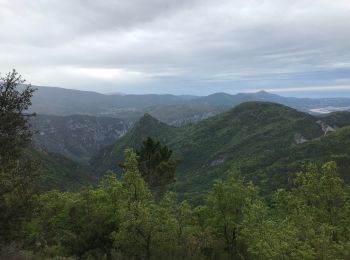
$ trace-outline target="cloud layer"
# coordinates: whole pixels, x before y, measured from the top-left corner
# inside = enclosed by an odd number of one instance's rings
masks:
[[[38,0],[34,1],[20,0],[0,0],[0,71],[5,72],[14,67],[33,84],[58,86],[106,92],[147,93],[174,93],[205,94],[218,91],[235,92],[256,89],[288,89],[306,86],[329,86],[350,85],[350,1],[346,0],[331,1],[327,0],[173,0]]]

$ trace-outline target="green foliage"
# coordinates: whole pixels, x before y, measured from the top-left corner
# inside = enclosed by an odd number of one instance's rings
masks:
[[[35,206],[35,197],[37,193],[37,186],[38,176],[36,170],[37,166],[35,162],[22,158],[24,148],[29,144],[31,137],[28,120],[31,115],[24,113],[31,104],[31,99],[34,89],[29,85],[21,92],[17,90],[18,85],[24,83],[22,77],[14,70],[0,78],[0,242],[8,242],[12,239],[21,237],[23,222],[30,218]]]
[[[136,153],[135,153],[131,150],[127,150],[126,149],[125,154],[126,159],[123,167],[124,167],[125,172],[124,177],[124,184],[127,189],[128,193],[128,201],[132,202],[133,201],[141,201],[146,200],[146,201],[150,199],[151,195],[144,180],[143,180],[138,167],[138,158]]]
[[[245,209],[258,198],[257,189],[251,184],[246,185],[242,179],[238,176],[230,175],[225,182],[219,180],[214,185],[211,192],[207,196],[205,205],[207,212],[207,225],[208,225],[214,228],[215,237],[220,240],[224,246],[223,249],[227,252],[230,259],[237,259],[241,254],[241,250],[238,237],[239,232],[239,228],[244,216],[243,214]]]
[[[339,259],[345,259],[349,254],[349,226],[346,224],[349,220],[349,194],[342,181],[338,176],[336,172],[336,167],[334,161],[323,165],[322,170],[318,170],[312,165],[306,173],[298,175],[295,182],[295,187],[290,191],[279,190],[276,194],[277,214],[281,217],[287,218],[291,224],[295,226],[297,237],[306,245],[312,249],[312,253],[316,259],[332,259],[332,257]]]
[[[334,112],[321,117],[320,118],[321,120],[325,122],[329,125],[335,128],[343,127],[346,126],[350,125],[350,112],[348,111],[341,111],[339,112]]]
[[[335,162],[326,163],[320,169],[311,164],[307,171],[299,174],[290,190],[278,190],[274,195],[270,206],[260,197],[258,188],[250,182],[246,182],[240,175],[231,171],[227,179],[216,181],[202,204],[194,208],[186,201],[179,202],[175,193],[167,193],[160,202],[155,200],[139,171],[136,153],[126,149],[125,174],[123,179],[117,179],[115,173],[109,172],[96,188],[87,187],[79,192],[48,192],[40,196],[40,209],[35,218],[27,222],[25,230],[27,239],[24,248],[30,248],[31,252],[20,249],[18,253],[30,255],[35,259],[61,257],[69,257],[83,259],[346,259],[350,252],[350,211],[350,191],[337,175]],[[13,254],[12,248],[3,248],[3,255]]]
[[[143,141],[149,136],[160,141],[174,151],[173,157],[180,161],[176,173],[176,182],[173,187],[173,191],[175,191],[185,198],[189,198],[193,201],[200,201],[210,188],[214,180],[220,178],[225,178],[227,172],[231,168],[239,169],[243,176],[261,186],[263,191],[267,193],[272,193],[276,187],[287,184],[289,175],[284,175],[285,169],[279,169],[279,175],[270,175],[266,169],[294,149],[298,149],[301,144],[296,144],[295,135],[299,134],[308,140],[314,139],[323,135],[321,128],[317,122],[319,119],[284,106],[265,102],[248,102],[237,106],[231,110],[195,124],[181,127],[170,127],[160,122],[148,115],[144,116],[125,136],[118,140],[114,146],[104,149],[94,161],[94,166],[97,171],[110,169],[118,170],[117,163],[122,160],[122,151],[126,148],[131,147],[135,149],[139,149]]]
[[[171,159],[172,151],[168,149],[168,147],[164,145],[164,146],[158,141],[153,140],[152,138],[148,137],[142,144],[140,148],[137,152],[140,172],[145,181],[147,182],[151,189],[157,187],[166,185],[174,181],[175,176],[174,176],[177,163],[176,161]]]
[[[152,117],[148,114],[146,114],[136,123],[135,123],[134,127],[126,133],[126,135],[119,139],[117,143],[116,147],[113,145],[101,150],[91,161],[90,165],[93,167],[96,172],[102,175],[109,170],[120,171],[118,170],[122,170],[118,167],[123,160],[124,150],[131,148],[135,150],[138,150],[146,138],[151,137],[158,140],[162,143],[168,143],[173,135],[177,128],[169,126],[163,123]]]
[[[292,147],[283,153],[271,164],[264,168],[256,170],[252,178],[256,180],[260,187],[264,188],[265,190],[283,186],[287,187],[291,187],[295,174],[300,171],[307,171],[308,165],[315,162],[318,166],[330,160],[335,161],[338,167],[338,172],[342,179],[348,184],[350,180],[350,175],[348,174],[350,165],[350,127],[344,127],[331,134],[317,138],[308,142]]]
[[[32,133],[29,128],[28,121],[29,117],[34,116],[31,114],[24,114],[31,104],[31,98],[35,90],[29,85],[21,92],[17,90],[17,86],[24,83],[25,81],[14,69],[13,71],[0,78],[0,118],[1,122],[0,127],[0,165],[3,165],[14,159],[18,159],[21,153],[21,150],[30,142]]]
[[[30,218],[36,205],[36,196],[38,192],[37,185],[37,175],[36,171],[37,167],[36,163],[32,161],[27,161],[21,162],[17,161],[12,163],[10,167],[0,169],[0,176],[1,180],[0,185],[0,242],[7,242],[15,238],[20,238],[22,235],[22,224]]]
[[[32,148],[28,148],[25,153],[25,157],[36,161],[40,163],[38,170],[40,174],[40,186],[42,190],[49,190],[58,189],[64,191],[69,191],[78,190],[86,185],[97,184],[96,178],[89,168],[89,167],[82,165],[63,156],[58,154],[52,154],[39,151]]]
[[[347,259],[350,253],[350,189],[338,175],[345,176],[347,169],[349,128],[342,129],[333,134],[317,139],[323,133],[313,117],[279,105],[263,103],[248,103],[237,107],[231,111],[197,124],[179,128],[170,127],[146,115],[139,124],[110,150],[106,149],[100,158],[104,165],[117,166],[122,148],[131,147],[139,149],[138,154],[129,149],[125,150],[124,173],[120,179],[111,171],[105,174],[97,187],[86,186],[79,191],[71,192],[49,191],[36,198],[34,171],[36,165],[23,154],[20,158],[15,151],[1,158],[8,158],[7,162],[1,164],[0,203],[1,237],[0,258],[55,259],[281,259]],[[172,154],[166,146],[177,151],[176,157],[183,160],[178,173],[179,183],[173,187],[180,193],[180,200],[175,193],[166,193],[161,200],[153,196],[148,184],[167,183],[170,178],[158,182],[159,173],[173,170]],[[54,181],[58,178],[55,168],[60,168],[60,163],[48,156],[29,151],[29,156],[45,158],[48,179]],[[298,145],[295,142],[295,132],[313,141]],[[149,138],[142,146],[142,141],[149,136],[154,136],[167,146],[161,145]],[[66,161],[60,170],[63,174],[73,167]],[[271,194],[267,199],[261,196],[260,187]],[[301,168],[299,164],[307,165],[296,175],[288,174]],[[184,195],[196,202],[196,206],[182,199]],[[26,142],[26,134],[18,147]],[[259,188],[250,181],[259,182]],[[239,169],[239,174],[230,169]],[[330,158],[336,161],[326,163]],[[26,132],[25,124],[22,130]]]

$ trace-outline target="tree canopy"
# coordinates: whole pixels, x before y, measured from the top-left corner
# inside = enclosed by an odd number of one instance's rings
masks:
[[[31,104],[31,100],[34,90],[30,85],[24,87],[23,91],[19,90],[20,85],[26,81],[14,70],[0,78],[0,177],[0,241],[6,241],[20,234],[23,221],[30,217],[33,210],[34,198],[37,192],[36,185],[38,179],[36,172],[36,163],[31,160],[24,158],[23,151],[30,143],[32,134],[29,125],[28,118],[33,115],[26,112]]]
[[[177,165],[177,161],[171,158],[172,156],[172,151],[165,145],[163,145],[158,141],[150,137],[143,141],[141,146],[136,152],[138,159],[138,164],[141,175],[151,189],[162,187],[174,181],[175,179],[175,172]]]
[[[101,181],[98,187],[88,187],[78,192],[61,192],[55,191],[44,193],[39,197],[40,209],[34,218],[26,222],[24,239],[29,243],[33,259],[44,259],[54,257],[76,257],[80,259],[346,259],[350,253],[350,231],[349,226],[350,192],[338,176],[334,162],[325,163],[321,169],[311,165],[308,171],[299,174],[292,190],[277,190],[269,204],[259,194],[259,189],[251,183],[247,182],[236,173],[230,173],[226,180],[216,182],[202,204],[192,205],[186,201],[179,201],[174,193],[166,193],[161,200],[155,200],[139,170],[136,152],[127,149],[125,156],[124,178],[118,179],[115,173],[109,172]],[[7,248],[2,254],[12,252],[13,248]]]

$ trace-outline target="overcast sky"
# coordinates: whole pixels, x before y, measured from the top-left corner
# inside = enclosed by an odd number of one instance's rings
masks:
[[[102,92],[195,94],[201,95],[222,91],[232,93],[264,89],[272,91],[283,92],[326,90],[350,91],[350,0],[129,0],[0,0],[0,72],[4,73],[15,67],[31,84],[91,90]]]

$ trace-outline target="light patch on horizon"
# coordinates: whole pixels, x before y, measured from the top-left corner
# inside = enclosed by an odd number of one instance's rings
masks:
[[[340,90],[350,90],[350,85],[341,85],[337,86],[313,86],[295,87],[278,88],[268,89],[264,89],[265,91],[270,92],[295,92],[314,91],[321,91]],[[252,90],[252,92],[255,92],[260,90]]]
[[[147,80],[149,77],[145,74],[141,72],[135,71],[131,71],[122,69],[110,68],[78,68],[70,67],[65,69],[66,72],[72,74],[79,76],[84,76],[90,78],[94,78],[104,80],[113,80],[123,82],[127,81],[126,82],[130,81],[132,82],[136,82],[140,81],[141,82]]]

